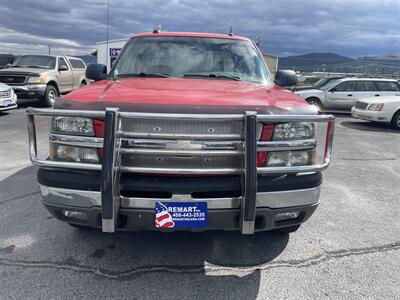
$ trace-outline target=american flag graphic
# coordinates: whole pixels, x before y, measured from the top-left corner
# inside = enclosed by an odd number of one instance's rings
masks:
[[[172,219],[172,217],[168,211],[166,206],[160,202],[156,202],[155,207],[156,214],[155,219],[155,227],[158,228],[172,228],[176,225],[175,224]]]

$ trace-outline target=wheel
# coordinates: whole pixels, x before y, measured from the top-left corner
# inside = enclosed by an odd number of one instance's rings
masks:
[[[322,106],[321,102],[318,98],[312,97],[308,98],[305,100],[311,105],[315,105],[320,110]]]
[[[397,111],[393,117],[391,122],[393,127],[398,130],[400,130],[400,110],[398,111]]]
[[[293,225],[293,226],[281,228],[273,230],[273,231],[281,233],[292,233],[296,231],[300,228],[300,225]]]
[[[46,88],[46,91],[44,96],[42,100],[43,104],[50,107],[53,107],[57,98],[59,95],[57,90],[54,86],[50,85],[49,84]]]

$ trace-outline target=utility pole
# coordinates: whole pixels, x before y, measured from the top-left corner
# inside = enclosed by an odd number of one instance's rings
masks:
[[[364,57],[363,64],[363,75],[365,75],[366,70],[366,66],[367,52],[366,52]]]
[[[106,35],[106,64],[108,69],[108,63],[110,60],[110,65],[111,65],[109,49],[109,5],[109,0],[107,0],[107,18]]]
[[[51,46],[49,43],[48,48],[48,55],[51,55]]]

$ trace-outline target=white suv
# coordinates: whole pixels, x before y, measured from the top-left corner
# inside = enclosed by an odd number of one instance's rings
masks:
[[[295,93],[302,97],[310,104],[316,105],[322,110],[326,109],[341,110],[350,110],[355,104],[357,100],[364,98],[386,96],[400,96],[400,86],[396,80],[373,78],[342,78],[334,81],[318,90],[318,89],[299,91]]]
[[[17,96],[14,92],[12,88],[6,84],[0,83],[0,113],[1,115],[1,111],[12,109],[17,107]]]

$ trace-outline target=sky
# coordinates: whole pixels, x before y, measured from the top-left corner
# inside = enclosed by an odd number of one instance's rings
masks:
[[[239,0],[202,0],[198,1],[180,0],[110,0],[109,35],[110,39],[125,38],[134,33],[150,31],[160,23],[163,31],[188,31],[226,33],[232,25],[234,34],[243,35],[255,40],[260,37],[263,51],[280,56],[296,55],[313,52],[332,52],[351,57],[358,57],[368,55],[400,54],[400,0],[304,0],[300,1],[286,0],[255,0],[251,1]],[[17,54],[32,53],[36,54],[47,53],[49,43],[53,54],[79,55],[88,54],[96,48],[96,42],[106,40],[107,0],[34,0],[0,0],[0,53],[11,52]]]

